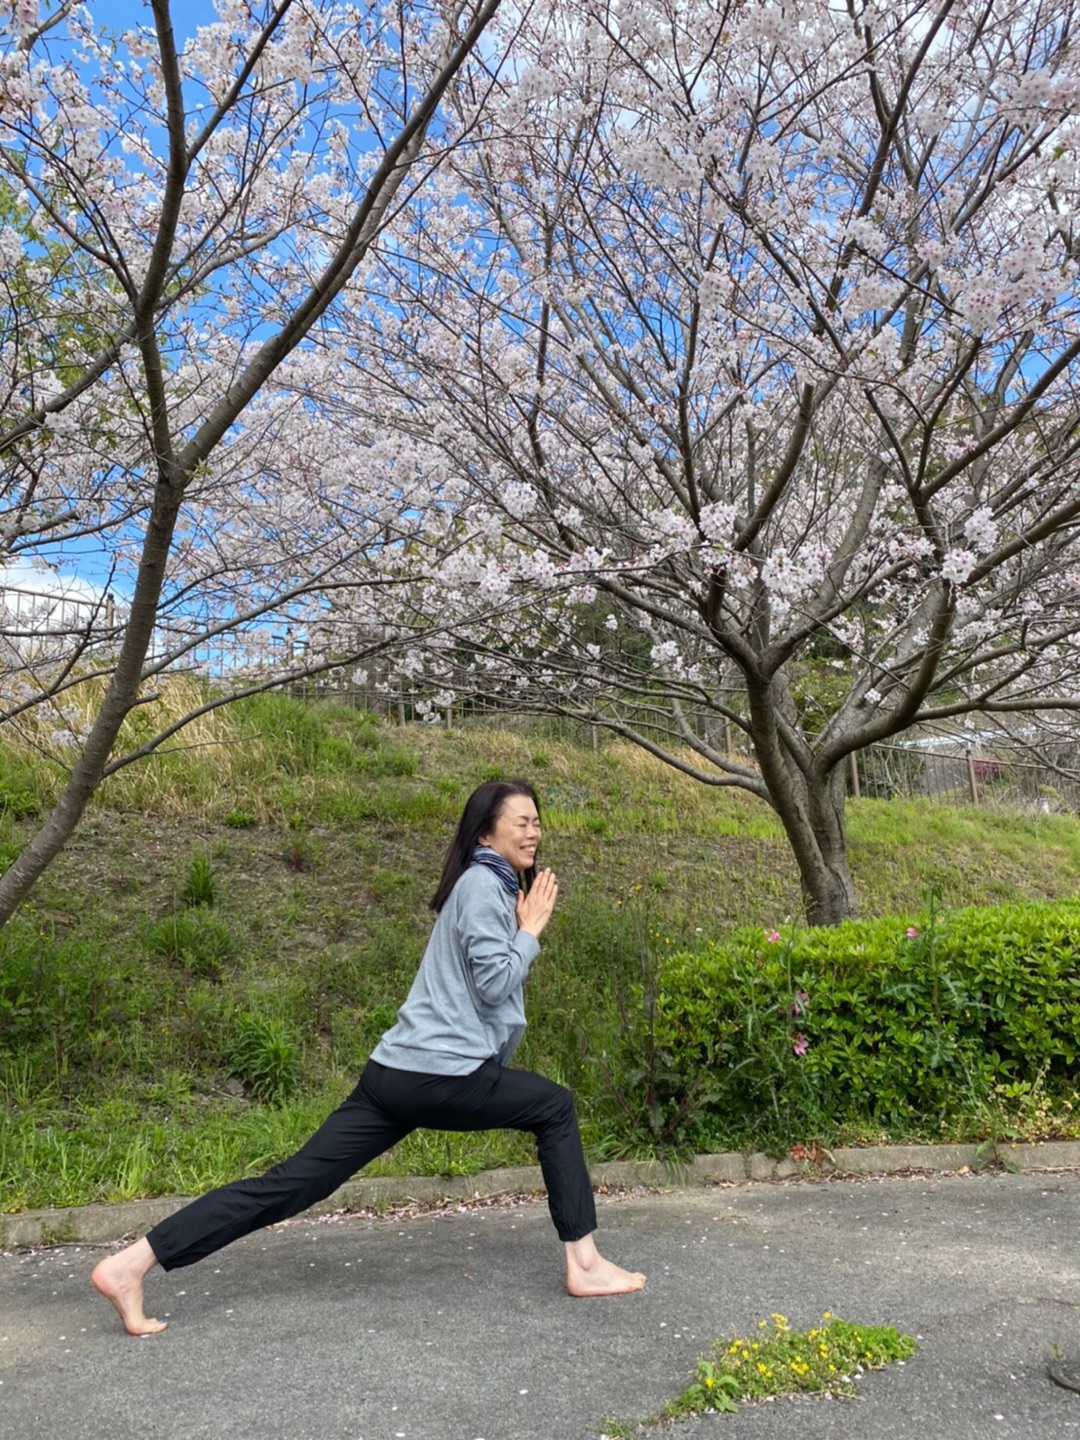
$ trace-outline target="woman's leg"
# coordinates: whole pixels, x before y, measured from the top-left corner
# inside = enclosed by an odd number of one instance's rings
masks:
[[[624,1270],[601,1257],[592,1238],[597,1224],[594,1198],[582,1148],[572,1094],[564,1087],[531,1072],[508,1069],[491,1059],[468,1077],[423,1076],[371,1066],[367,1072],[379,1104],[389,1114],[408,1118],[414,1125],[438,1129],[471,1130],[501,1128],[525,1130],[534,1134],[553,1221],[565,1248],[567,1290],[575,1296],[607,1295],[642,1289],[645,1275]]]
[[[349,1100],[339,1107],[299,1151],[260,1177],[236,1181],[203,1195],[153,1228],[145,1238],[100,1262],[91,1276],[93,1284],[116,1308],[130,1334],[156,1333],[165,1327],[144,1315],[143,1281],[156,1262],[168,1270],[196,1262],[244,1235],[297,1214],[333,1192],[346,1179],[409,1133],[412,1126],[389,1117],[370,1099],[363,1076]]]

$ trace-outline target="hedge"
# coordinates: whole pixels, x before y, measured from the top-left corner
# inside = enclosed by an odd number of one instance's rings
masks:
[[[1075,1088],[1080,1052],[1080,902],[1027,903],[943,912],[932,899],[923,917],[852,921],[836,927],[773,932],[743,929],[726,942],[664,956],[636,992],[625,1027],[620,1061],[624,1093],[634,1089],[648,1116],[642,1127],[660,1142],[792,1143],[854,1126],[910,1135],[944,1127],[959,1117],[986,1125],[1002,1100],[1040,1092],[1064,1098]]]

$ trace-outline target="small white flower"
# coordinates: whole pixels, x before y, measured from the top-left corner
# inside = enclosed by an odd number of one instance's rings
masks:
[[[953,584],[960,585],[966,582],[976,562],[976,557],[971,550],[955,550],[948,553],[944,558],[941,569],[941,575],[943,579]]]

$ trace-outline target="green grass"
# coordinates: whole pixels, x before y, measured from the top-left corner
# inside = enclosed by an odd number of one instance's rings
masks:
[[[594,1060],[619,1027],[618,999],[639,975],[650,930],[666,945],[692,946],[746,924],[774,927],[801,914],[798,879],[779,822],[750,796],[702,787],[623,744],[579,745],[543,726],[391,727],[350,709],[265,696],[206,717],[174,754],[117,772],[21,913],[0,934],[0,1210],[145,1194],[186,1193],[257,1169],[289,1152],[353,1087],[358,1069],[408,990],[433,918],[426,905],[461,806],[475,784],[493,773],[531,777],[540,788],[545,824],[544,858],[560,875],[560,904],[526,990],[530,1027],[518,1060],[576,1087],[586,1141],[595,1154],[625,1153],[626,1136]],[[1080,865],[1080,822],[1061,816],[1026,817],[908,802],[858,801],[849,806],[851,859],[864,915],[917,910],[932,883],[946,905],[1073,894]],[[531,1143],[513,1135],[417,1136],[380,1161],[372,1173],[458,1173],[533,1160]],[[58,773],[30,752],[0,747],[0,856],[13,857],[55,789]],[[229,1073],[245,1014],[273,1020],[259,1064],[272,1076],[295,1047],[296,1089],[270,1085],[276,1103],[261,1103]]]

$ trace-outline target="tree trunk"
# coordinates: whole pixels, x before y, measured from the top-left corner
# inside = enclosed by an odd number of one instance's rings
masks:
[[[857,897],[847,858],[844,804],[844,774],[842,765],[828,772],[812,771],[809,777],[792,766],[788,768],[785,787],[779,796],[770,788],[771,798],[788,837],[799,871],[805,917],[809,925],[835,925],[857,914]]]
[[[74,832],[102,778],[123,721],[137,703],[144,662],[153,635],[164,577],[182,492],[181,485],[158,482],[128,622],[116,666],[102,704],[66,786],[43,825],[0,879],[0,926],[6,923]]]
[[[815,845],[796,852],[806,918],[809,925],[836,925],[857,915],[857,898],[847,856],[844,770],[842,765],[829,772],[815,776],[806,787],[807,807]]]
[[[767,795],[783,826],[799,870],[805,917],[809,925],[835,925],[857,914],[857,898],[846,854],[845,799],[845,761],[824,768],[807,745],[796,753],[797,733],[794,707],[784,679],[775,675],[763,685],[753,673],[746,677],[751,720],[749,732]]]

